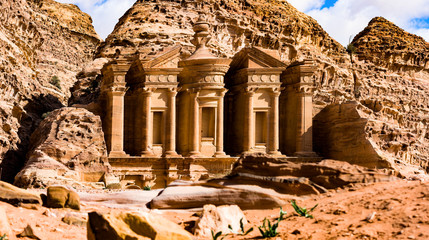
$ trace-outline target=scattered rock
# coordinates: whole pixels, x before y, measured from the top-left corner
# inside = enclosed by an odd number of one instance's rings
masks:
[[[60,186],[52,186],[47,189],[47,207],[54,208],[71,208],[76,210],[80,210],[80,199],[78,194],[73,190],[67,189],[66,187]]]
[[[211,232],[212,231],[216,233],[220,231],[227,233],[231,231],[229,225],[234,233],[239,233],[241,229],[240,226],[240,220],[244,225],[248,223],[247,222],[245,215],[237,205],[229,205],[221,206],[215,207],[217,206],[211,205],[204,205],[202,214],[199,219],[195,222],[194,235],[195,235],[204,239],[208,239],[212,237]]]
[[[372,212],[372,213],[368,215],[365,219],[365,221],[369,222],[373,222],[374,218],[375,220],[376,212]]]
[[[26,237],[29,238],[39,240],[43,240],[45,239],[40,231],[32,225],[30,224],[28,225],[27,225],[21,233],[17,235],[17,237],[22,238]]]
[[[134,213],[113,211],[108,213],[93,212],[89,213],[88,228],[87,226],[88,236],[88,240],[103,239],[129,239],[144,240],[148,239],[157,240],[169,240],[173,239],[178,240],[189,240],[193,239],[193,236],[176,224],[162,217],[144,212]]]
[[[209,203],[217,206],[233,204],[238,206],[242,209],[270,209],[282,206],[285,202],[271,195],[261,192],[254,191],[246,189],[231,188],[215,184],[203,184],[196,184],[185,186],[172,186],[165,189],[156,197],[152,201],[148,203],[148,206],[153,209],[175,209],[200,208]]]
[[[42,200],[41,200],[40,196],[37,195],[29,192],[25,190],[14,186],[8,183],[0,181],[0,201],[6,202],[15,205],[22,203],[38,204],[42,204]]]
[[[71,215],[72,214],[68,214],[61,219],[64,223],[71,225],[73,225],[77,226],[82,227],[86,226],[87,222],[84,218],[79,217]]]

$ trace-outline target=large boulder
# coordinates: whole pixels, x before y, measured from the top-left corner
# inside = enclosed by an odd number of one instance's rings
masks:
[[[80,210],[80,200],[79,196],[75,191],[62,186],[52,186],[47,189],[47,199],[46,206],[50,208],[69,208],[77,210]]]
[[[42,201],[39,195],[34,194],[29,192],[25,190],[14,186],[8,183],[0,181],[0,201],[6,202],[15,205],[17,205],[21,203],[42,204]]]
[[[236,233],[239,233],[241,230],[240,224],[248,224],[245,216],[241,209],[236,205],[215,206],[210,204],[204,206],[203,211],[199,219],[196,221],[194,229],[194,234],[198,237],[202,239],[210,239],[212,231],[216,233],[220,231],[225,234],[230,232],[231,230]]]
[[[285,202],[279,198],[259,189],[248,189],[227,187],[218,184],[196,183],[191,183],[188,185],[171,185],[162,191],[161,194],[148,203],[148,207],[155,209],[177,209],[200,208],[207,204],[212,204],[217,206],[233,204],[238,206],[242,209],[269,209],[278,207],[283,205]]]
[[[104,139],[100,117],[84,109],[68,107],[56,110],[47,115],[33,134],[31,138],[31,149],[27,155],[28,159],[24,168],[18,174],[15,179],[15,185],[22,187],[44,187],[55,184],[61,184],[70,185],[77,188],[85,187],[80,182],[98,182],[109,168],[108,163],[103,161],[103,157],[106,156],[106,145]]]
[[[88,235],[88,240],[96,240],[119,239],[123,240],[127,239],[144,240],[190,240],[194,237],[188,232],[176,224],[160,216],[158,216],[144,212],[135,213],[127,212],[112,211],[108,213],[94,212],[89,213],[89,218],[87,227]]]

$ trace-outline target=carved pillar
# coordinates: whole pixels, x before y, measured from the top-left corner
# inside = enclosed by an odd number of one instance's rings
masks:
[[[164,155],[167,157],[174,157],[178,156],[177,152],[176,151],[176,101],[177,89],[174,88],[169,90],[168,95],[168,110],[167,114],[166,135],[166,141],[164,147],[164,151],[165,151]]]
[[[246,89],[247,95],[247,109],[246,120],[247,122],[245,130],[244,145],[244,152],[251,152],[255,142],[254,137],[254,128],[255,130],[254,123],[254,118],[253,99],[254,93],[253,89]]]
[[[199,111],[199,105],[198,100],[199,92],[197,91],[198,92],[191,93],[191,103],[192,101],[191,108],[191,122],[190,135],[191,145],[189,153],[189,156],[199,156],[200,154],[199,148],[200,146],[200,132]]]
[[[313,86],[306,85],[300,84],[296,84],[294,87],[296,96],[297,104],[297,109],[296,144],[296,151],[295,155],[302,156],[307,156],[309,157],[314,156],[318,156],[313,152],[312,137],[312,111],[313,107],[312,103],[313,91],[314,90]]]
[[[108,135],[110,136],[108,139],[108,146],[110,147],[109,152],[109,157],[119,157],[126,156],[126,154],[123,150],[124,134],[124,97],[126,90],[124,86],[126,84],[117,84],[111,88],[107,93],[108,100],[110,109],[109,111],[111,122]]]
[[[224,139],[224,101],[225,90],[220,93],[220,97],[218,100],[217,112],[216,133],[216,152],[214,156],[217,157],[227,156],[224,151],[223,149]]]
[[[280,94],[279,89],[273,89],[273,91],[271,94],[271,99],[272,101],[270,115],[269,135],[268,154],[275,155],[280,155],[282,154],[278,151],[279,149],[279,98]]]
[[[143,125],[141,129],[142,138],[141,149],[141,155],[144,156],[153,156],[153,152],[151,151],[152,139],[152,118],[151,105],[152,89],[147,88],[143,88],[140,97],[142,98],[143,106],[141,106],[142,125]]]

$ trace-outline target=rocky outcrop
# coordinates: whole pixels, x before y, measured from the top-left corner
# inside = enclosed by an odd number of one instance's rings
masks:
[[[5,209],[4,207],[0,207],[0,237],[6,236],[7,238],[5,239],[14,240],[16,239],[11,229],[8,218],[6,214]]]
[[[104,239],[120,239],[127,240],[125,239],[148,240],[148,239],[155,240],[168,240],[172,239],[181,240],[189,240],[193,239],[192,235],[176,224],[160,216],[144,212],[136,213],[112,211],[108,213],[92,212],[88,214],[89,218],[87,227],[89,240]]]
[[[16,205],[23,203],[38,204],[42,204],[42,199],[37,195],[29,192],[23,189],[19,188],[7,183],[0,181],[0,201],[6,202],[11,204]]]
[[[352,43],[356,50],[356,54],[359,60],[367,60],[379,66],[385,67],[393,71],[405,73],[413,76],[418,75],[427,78],[429,77],[429,44],[421,37],[407,32],[397,26],[393,23],[382,17],[377,17],[372,19],[364,30],[354,37]]]
[[[27,155],[28,159],[24,168],[17,176],[15,180],[16,185],[24,187],[45,187],[55,183],[70,184],[76,187],[82,187],[79,181],[94,182],[98,182],[109,168],[108,163],[103,162],[102,157],[106,155],[106,147],[102,130],[100,117],[84,109],[78,108],[62,108],[49,113],[32,135],[31,140],[31,150]]]
[[[0,131],[0,166],[3,170],[2,179],[12,182],[14,177],[24,164],[25,155],[28,150],[29,138],[41,120],[42,114],[61,107],[66,103],[70,94],[69,89],[76,81],[76,75],[87,62],[92,60],[94,52],[100,41],[92,26],[91,18],[76,7],[68,4],[64,5],[50,0],[0,0]]]
[[[347,162],[371,168],[392,168],[394,164],[389,157],[385,156],[383,152],[377,147],[384,144],[375,141],[371,138],[372,134],[367,128],[373,128],[378,124],[366,118],[367,114],[357,108],[363,107],[354,101],[349,103],[329,105],[316,115],[314,119],[313,128],[315,133],[313,138],[315,151],[319,152],[322,156],[333,159],[340,159]]]

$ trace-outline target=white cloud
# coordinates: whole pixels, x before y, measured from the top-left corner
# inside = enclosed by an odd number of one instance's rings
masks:
[[[288,4],[289,3],[300,11],[306,12],[313,9],[320,9],[323,5],[325,1],[326,0],[287,0]]]
[[[136,0],[57,0],[58,2],[75,4],[79,6],[81,10],[87,13],[91,16],[93,20],[93,24],[97,33],[104,39],[113,31],[114,27],[118,21],[121,16],[134,4]]]
[[[401,0],[338,0],[335,5],[329,8],[319,9],[313,9],[305,12],[317,20],[322,26],[331,36],[342,44],[347,45],[350,36],[354,36],[364,29],[372,18],[378,16],[382,16],[409,32],[417,34],[423,37],[428,41],[429,39],[429,29],[417,29],[414,24],[414,19],[419,18],[429,17],[429,4],[428,0],[409,0],[405,2]]]

